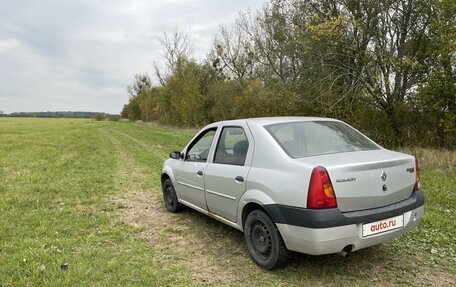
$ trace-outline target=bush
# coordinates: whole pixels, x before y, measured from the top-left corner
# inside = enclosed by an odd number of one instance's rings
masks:
[[[96,113],[94,119],[97,121],[104,121],[106,117],[105,118],[105,114],[101,113]]]
[[[112,115],[108,117],[108,120],[111,121],[119,121],[120,120],[120,116],[116,115]]]

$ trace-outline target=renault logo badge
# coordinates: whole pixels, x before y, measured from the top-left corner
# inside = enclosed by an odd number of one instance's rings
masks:
[[[381,176],[382,181],[385,182],[387,178],[387,174],[384,172],[386,171],[382,171]]]

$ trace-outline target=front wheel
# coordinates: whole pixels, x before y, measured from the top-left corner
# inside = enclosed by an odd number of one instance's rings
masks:
[[[183,207],[178,201],[177,195],[175,191],[172,183],[170,179],[166,179],[163,183],[162,185],[164,202],[167,209],[169,211],[173,213],[179,212]]]
[[[282,266],[287,262],[289,252],[286,247],[278,230],[271,218],[263,211],[258,209],[250,212],[246,219],[244,226],[244,236],[250,255],[257,265],[265,269],[271,269]]]

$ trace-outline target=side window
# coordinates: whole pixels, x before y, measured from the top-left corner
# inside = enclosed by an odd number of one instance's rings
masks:
[[[190,145],[186,155],[186,160],[189,161],[194,161],[203,162],[207,161],[208,156],[209,152],[213,139],[215,135],[216,129],[211,129],[209,130],[208,130],[202,134]]]
[[[214,163],[228,164],[235,165],[244,165],[249,145],[248,141],[243,129],[239,127],[225,127],[222,131],[217,147],[214,160]]]

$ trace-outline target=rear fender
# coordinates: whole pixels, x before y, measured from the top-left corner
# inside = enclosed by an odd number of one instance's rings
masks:
[[[272,204],[276,203],[264,192],[259,190],[249,190],[244,193],[240,199],[238,204],[237,219],[237,223],[242,229],[243,230],[242,214],[244,209],[247,204],[252,203],[256,204],[260,206],[266,205],[268,204]]]

